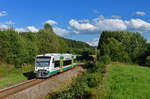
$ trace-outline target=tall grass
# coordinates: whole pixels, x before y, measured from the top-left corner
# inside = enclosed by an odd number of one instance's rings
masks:
[[[101,96],[101,98],[108,99],[149,99],[150,97],[150,68],[138,66],[137,65],[121,64],[113,64],[109,65],[107,69],[108,69],[105,78],[104,76],[104,81],[103,83],[105,87],[104,88],[103,96]]]
[[[0,76],[1,74],[0,81],[0,88],[10,85],[12,85],[12,84],[20,82],[31,78],[35,76],[34,75],[32,71],[34,70],[34,66],[30,65],[27,65],[27,64],[21,68],[15,68],[14,65],[4,63],[0,63]]]

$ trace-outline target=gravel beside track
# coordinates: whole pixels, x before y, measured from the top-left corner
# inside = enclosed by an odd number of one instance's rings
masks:
[[[38,99],[43,97],[49,93],[57,88],[61,87],[62,83],[66,83],[64,82],[66,81],[73,77],[78,76],[76,75],[83,71],[82,67],[78,66],[73,69],[69,70],[59,74],[57,74],[47,79],[34,79],[27,81],[21,83],[10,87],[9,88],[1,89],[0,92],[0,99]],[[84,64],[80,64],[78,65],[82,65]]]

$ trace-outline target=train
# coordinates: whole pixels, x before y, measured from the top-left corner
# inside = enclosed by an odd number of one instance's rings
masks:
[[[73,68],[76,67],[77,63],[76,62],[76,55],[70,54],[65,54],[53,53],[49,53],[47,54],[37,55],[35,61],[35,68],[34,73],[36,74],[36,78],[47,78],[55,74],[60,73]]]

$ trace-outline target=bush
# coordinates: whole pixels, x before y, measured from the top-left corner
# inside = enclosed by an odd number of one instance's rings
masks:
[[[101,62],[104,64],[109,64],[111,61],[110,57],[107,55],[103,56],[101,56],[99,60]]]
[[[99,78],[100,80],[99,73],[97,72],[93,73],[89,73],[87,76],[87,81],[88,87],[92,88],[97,86],[99,83]]]
[[[104,67],[105,65],[99,61],[96,64],[92,63],[86,63],[86,66],[84,68],[88,69],[84,71],[86,72],[81,73],[83,74],[77,77],[77,78],[73,80],[72,84],[66,89],[56,93],[49,98],[56,99],[90,99],[92,95],[92,89],[90,88],[94,88],[97,87],[102,76],[103,70],[104,72]]]
[[[147,56],[146,59],[146,65],[150,66],[150,56]]]
[[[53,99],[83,99],[84,97],[88,97],[90,95],[87,89],[88,89],[86,78],[85,76],[78,76],[77,78],[73,80],[72,84],[66,89],[57,93],[50,97]]]
[[[66,89],[59,92],[57,92],[50,97],[50,98],[55,99],[90,99],[92,95],[93,91],[92,89],[97,87],[98,86],[100,81],[102,78],[102,73],[104,73],[105,64],[99,60],[98,62],[97,60],[96,64],[94,63],[89,63],[88,61],[84,67],[86,70],[81,74],[83,75],[79,75],[76,79],[74,79],[71,85],[67,88]]]

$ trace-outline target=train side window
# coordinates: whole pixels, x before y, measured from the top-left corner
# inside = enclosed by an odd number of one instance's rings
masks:
[[[55,68],[60,66],[60,61],[56,61],[55,60],[54,65]]]
[[[72,64],[72,60],[68,60],[64,61],[64,66],[71,65]]]
[[[76,63],[76,61],[78,60],[74,59],[74,63]]]

